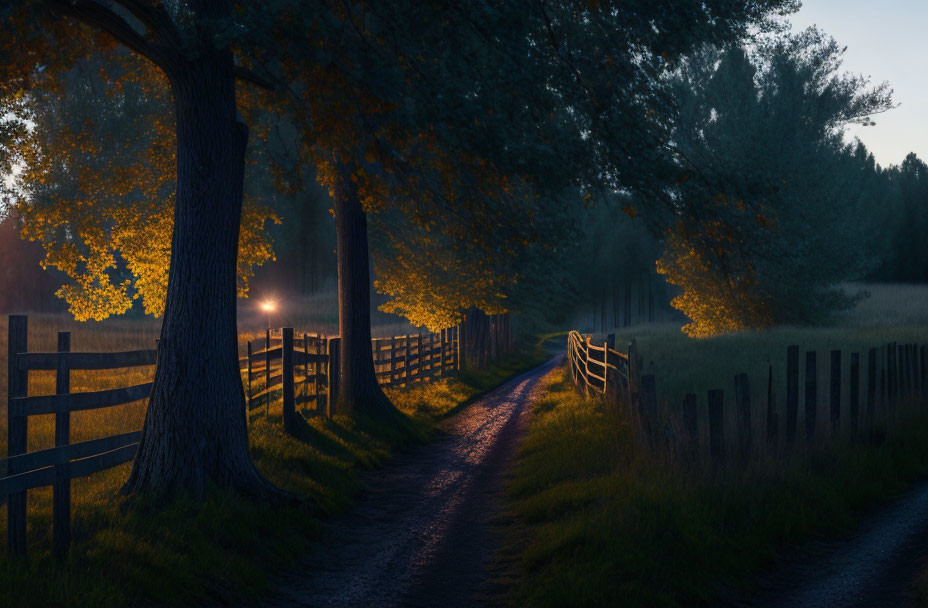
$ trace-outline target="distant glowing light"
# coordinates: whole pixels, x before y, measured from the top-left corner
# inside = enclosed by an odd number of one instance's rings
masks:
[[[266,312],[273,312],[276,307],[276,302],[270,300],[266,300],[260,304],[261,309]]]

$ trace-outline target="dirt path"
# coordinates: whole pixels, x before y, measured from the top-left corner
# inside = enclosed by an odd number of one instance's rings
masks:
[[[267,598],[265,606],[333,606],[348,607],[437,606],[443,608],[476,605],[489,591],[487,569],[496,546],[487,520],[498,512],[502,502],[502,479],[525,425],[530,399],[538,380],[557,363],[557,358],[538,368],[513,379],[446,421],[442,426],[445,435],[437,441],[401,455],[383,469],[365,475],[365,489],[352,512],[327,523],[322,538],[306,561],[273,584],[275,592]]]
[[[911,587],[914,577],[928,561],[928,484],[921,484],[865,520],[856,535],[843,541],[815,544],[806,548],[801,557],[784,566],[765,581],[753,596],[733,605],[769,608],[801,606],[805,608],[873,608],[908,606],[913,602]]]

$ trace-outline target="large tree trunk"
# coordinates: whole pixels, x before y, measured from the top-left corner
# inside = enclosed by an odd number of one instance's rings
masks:
[[[370,316],[370,283],[369,250],[366,216],[359,198],[356,184],[352,179],[353,165],[339,163],[334,198],[336,237],[340,346],[340,383],[336,412],[358,418],[382,420],[397,417],[399,413],[385,396],[376,378],[372,356]]]
[[[173,493],[186,490],[201,497],[208,484],[261,496],[273,490],[252,465],[248,450],[244,394],[238,367],[236,304],[236,272],[244,174],[244,159],[248,130],[236,109],[232,53],[217,48],[205,34],[197,50],[169,73],[175,104],[177,136],[177,186],[167,299],[158,350],[158,362],[141,442],[125,492]]]

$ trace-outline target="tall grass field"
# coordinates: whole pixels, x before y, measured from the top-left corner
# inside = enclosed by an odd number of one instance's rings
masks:
[[[508,546],[501,557],[512,583],[506,599],[516,606],[651,606],[716,605],[720,600],[744,594],[760,570],[775,564],[778,556],[812,537],[825,538],[848,534],[868,509],[904,491],[912,482],[928,477],[928,413],[921,403],[905,402],[885,422],[879,439],[844,434],[790,453],[715,466],[702,459],[682,459],[672,450],[648,448],[627,409],[580,396],[565,367],[548,374],[534,407],[528,434],[520,451],[508,489],[508,507],[503,527]],[[656,375],[658,398],[664,412],[677,408],[685,393],[696,393],[700,402],[699,416],[705,416],[706,391],[724,388],[729,428],[734,425],[733,378],[740,371],[750,374],[755,421],[764,422],[758,410],[766,407],[767,365],[773,365],[782,438],[786,346],[800,345],[800,373],[804,367],[802,351],[818,350],[819,386],[828,391],[828,350],[842,349],[846,386],[848,354],[890,342],[928,343],[928,286],[850,286],[869,291],[871,295],[829,327],[784,327],[695,340],[681,334],[679,325],[638,326],[618,331],[617,346],[636,340],[647,371]],[[819,419],[828,420],[828,400],[819,394]],[[800,395],[800,432],[804,425]]]

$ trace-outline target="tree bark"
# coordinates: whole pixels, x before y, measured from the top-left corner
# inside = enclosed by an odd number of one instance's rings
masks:
[[[193,52],[168,71],[175,105],[177,137],[177,184],[168,290],[158,350],[158,362],[141,441],[130,477],[122,491],[170,494],[186,491],[201,497],[209,484],[253,495],[266,495],[276,490],[256,471],[248,452],[245,400],[238,365],[236,302],[237,255],[243,191],[244,159],[248,130],[236,109],[232,53],[218,48],[205,32]]]
[[[341,341],[340,360],[340,388],[335,412],[355,417],[382,420],[401,416],[383,392],[375,375],[371,346],[369,249],[366,216],[359,198],[356,184],[352,179],[353,165],[339,163],[334,198],[336,234],[339,322]]]

